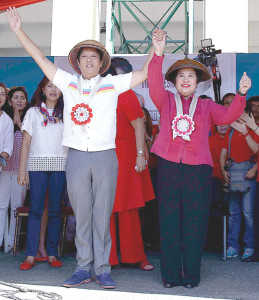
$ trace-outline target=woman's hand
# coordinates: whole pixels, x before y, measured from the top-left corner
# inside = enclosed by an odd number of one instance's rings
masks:
[[[230,126],[244,135],[248,132],[246,125],[242,123],[240,123],[236,121],[234,122],[230,125]]]
[[[228,172],[224,170],[222,172],[222,176],[223,176],[225,181],[229,184],[230,184],[230,176],[229,172]]]
[[[13,8],[9,7],[7,10],[6,16],[8,20],[12,31],[15,32],[20,29],[21,29],[22,23],[20,15],[19,15],[17,10],[14,6]]]
[[[239,90],[242,94],[246,94],[249,89],[250,89],[251,85],[251,79],[247,76],[246,72],[244,72],[239,84]]]
[[[17,107],[16,106],[14,110],[14,114],[13,121],[14,125],[17,125],[21,130],[22,124],[19,112]]]
[[[166,34],[164,30],[162,29],[155,29],[153,32],[153,36],[152,41],[155,51],[156,55],[161,56],[163,55],[163,53],[165,46],[166,38]]]
[[[144,155],[142,156],[137,156],[136,161],[136,163],[135,168],[136,172],[141,172],[146,169],[146,159]]]
[[[24,185],[29,184],[29,179],[27,174],[26,171],[24,171],[20,169],[18,175],[17,180],[18,184],[22,185],[22,186]]]
[[[255,131],[257,128],[258,127],[256,123],[252,113],[251,113],[250,117],[248,114],[245,113],[244,112],[240,118],[243,123],[250,128]]]

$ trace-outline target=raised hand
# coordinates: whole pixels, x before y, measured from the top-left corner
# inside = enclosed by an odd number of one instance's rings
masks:
[[[250,128],[255,131],[257,128],[258,127],[256,123],[252,113],[251,113],[250,117],[248,114],[245,113],[244,112],[240,118],[243,123]]]
[[[153,33],[153,37],[152,40],[156,55],[161,56],[163,55],[163,52],[165,47],[166,39],[166,32],[162,29],[154,29]]]
[[[8,10],[7,8],[6,16],[8,20],[12,31],[15,32],[19,29],[20,29],[22,24],[20,15],[19,15],[17,10],[14,6],[12,9],[10,6]]]
[[[251,79],[247,76],[246,72],[244,72],[239,84],[239,90],[242,94],[246,94],[249,89],[250,89],[251,85]]]

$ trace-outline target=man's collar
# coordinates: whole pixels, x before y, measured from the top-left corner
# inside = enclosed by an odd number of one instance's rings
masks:
[[[100,75],[100,74],[97,75],[89,79],[84,79],[82,75],[81,74],[81,79],[86,82],[90,84],[93,84],[97,82],[98,79],[99,81]]]

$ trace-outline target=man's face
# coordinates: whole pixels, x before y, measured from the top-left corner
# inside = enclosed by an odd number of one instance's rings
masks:
[[[95,48],[84,48],[79,58],[78,65],[81,71],[82,75],[84,79],[90,79],[93,77],[94,77],[99,74],[100,69],[102,66],[102,61],[100,60],[100,56],[98,52]]]
[[[259,102],[255,101],[252,101],[251,104],[252,113],[255,119],[258,119],[259,117]]]
[[[231,95],[227,97],[224,99],[224,105],[225,107],[229,107],[233,100],[235,96],[233,95]]]
[[[229,127],[229,125],[217,125],[216,127],[218,132],[219,132],[220,135],[224,136],[226,133]]]

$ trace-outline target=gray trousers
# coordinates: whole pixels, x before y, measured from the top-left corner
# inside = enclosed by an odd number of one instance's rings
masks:
[[[110,273],[110,268],[109,259],[111,247],[110,226],[110,218],[114,204],[116,189],[118,168],[118,164],[115,149],[95,152],[88,152],[80,151],[70,148],[68,153],[66,167],[67,189],[70,202],[76,218],[76,231],[75,242],[77,249],[77,255],[78,267],[88,272],[94,264],[94,270],[96,275],[100,275],[104,272]]]

